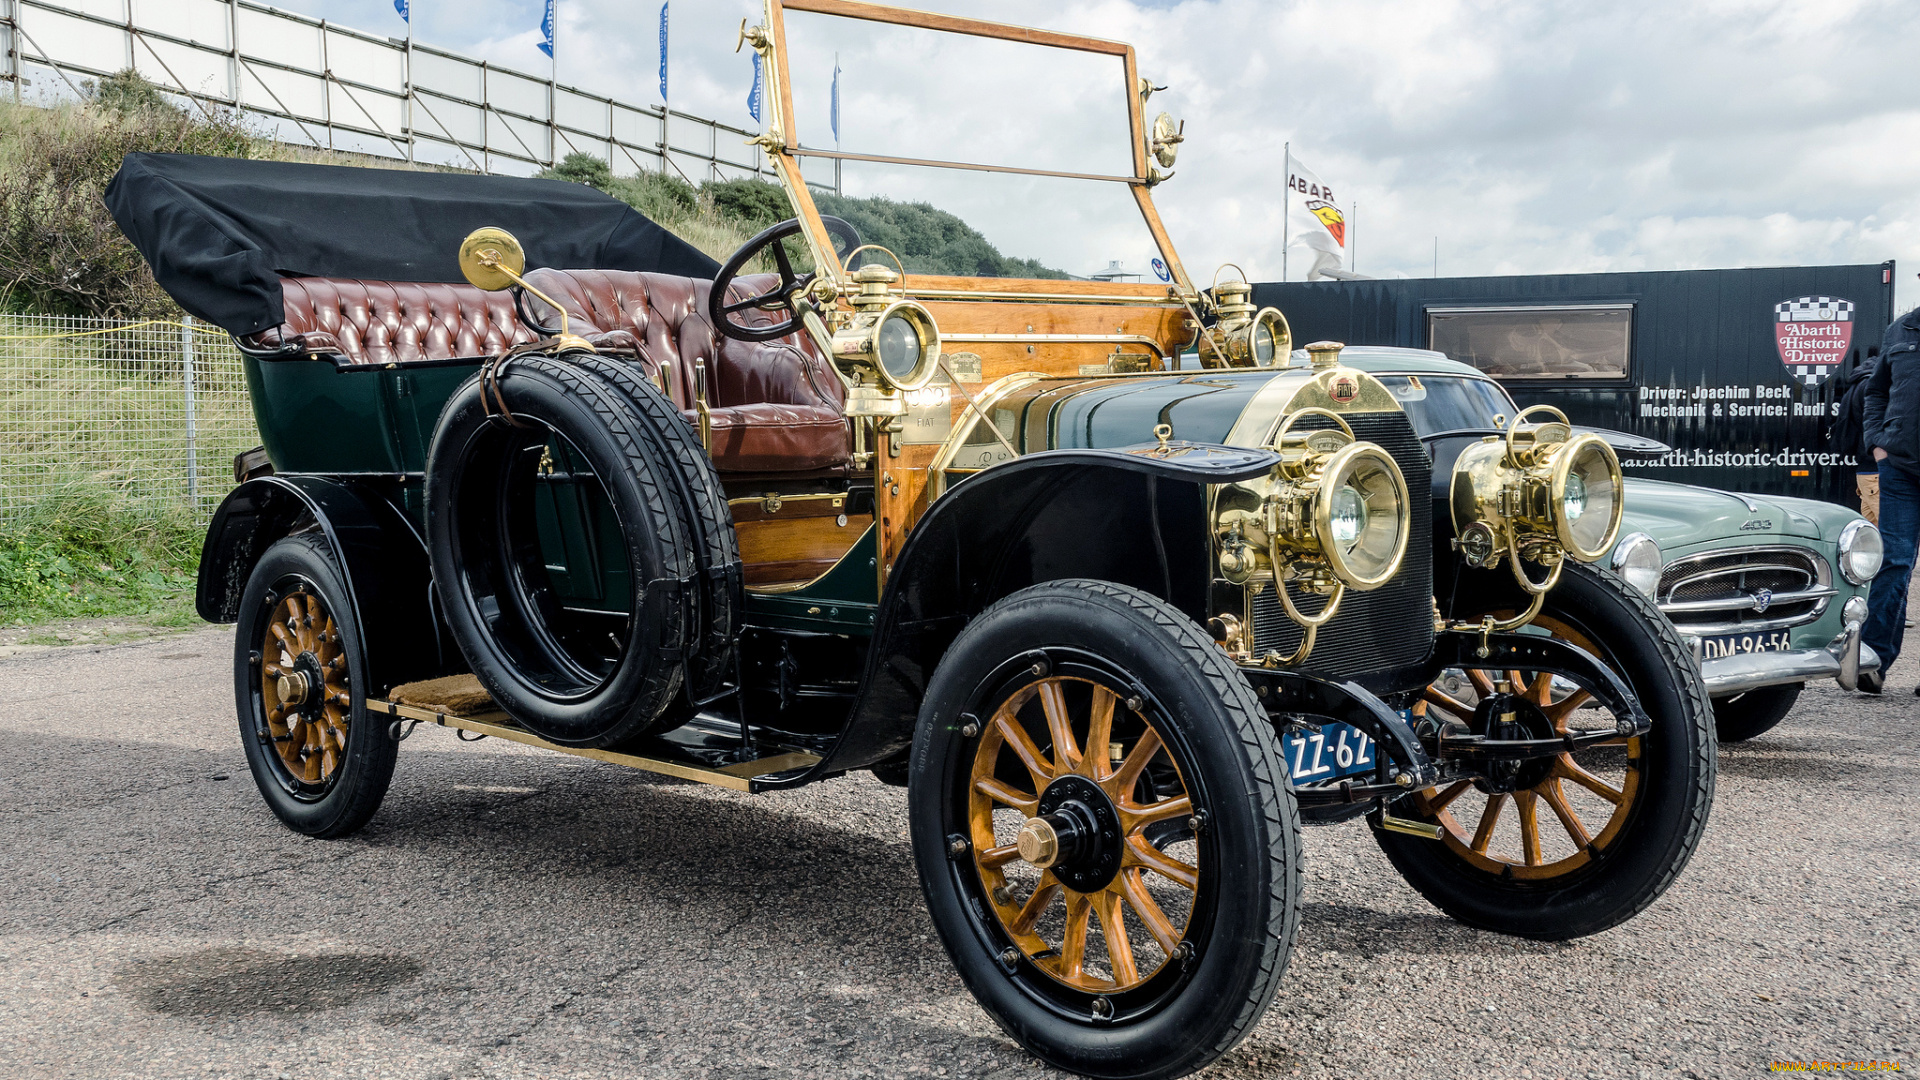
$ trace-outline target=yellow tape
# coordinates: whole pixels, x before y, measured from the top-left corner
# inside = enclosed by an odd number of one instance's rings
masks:
[[[0,340],[50,340],[102,335],[129,331],[151,326],[167,326],[192,330],[215,329],[207,326],[170,320],[156,320],[144,321],[123,326],[95,330],[45,334],[23,335],[0,335]]]

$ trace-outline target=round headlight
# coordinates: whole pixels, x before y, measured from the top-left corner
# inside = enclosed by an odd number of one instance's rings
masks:
[[[923,306],[911,301],[901,301],[888,306],[866,332],[846,342],[848,352],[867,353],[879,379],[893,389],[905,391],[920,389],[931,380],[936,370],[940,352],[939,335],[931,315]],[[841,349],[840,337],[836,334],[836,352]]]
[[[1621,539],[1614,549],[1611,564],[1614,571],[1633,588],[1651,599],[1655,599],[1659,581],[1664,565],[1663,557],[1657,542],[1645,532],[1636,532]]]
[[[897,382],[909,378],[921,352],[921,342],[917,330],[907,318],[891,317],[880,324],[877,336],[877,351],[880,362],[890,378]]]
[[[1334,577],[1356,590],[1367,591],[1383,586],[1399,570],[1408,543],[1410,499],[1404,478],[1395,460],[1376,444],[1356,443],[1337,451],[1327,462],[1318,496],[1314,500],[1315,531]]]
[[[1843,574],[1852,584],[1863,585],[1871,582],[1882,565],[1884,551],[1881,533],[1874,525],[1863,519],[1856,519],[1844,528],[1839,539],[1839,563]]]
[[[1291,350],[1292,343],[1289,326],[1279,309],[1269,307],[1262,309],[1255,314],[1250,342],[1251,357],[1256,367],[1272,367],[1285,365]]]
[[[1622,515],[1621,474],[1616,456],[1601,437],[1589,434],[1576,437],[1555,452],[1549,490],[1557,539],[1572,558],[1586,563],[1600,559],[1613,545]]]

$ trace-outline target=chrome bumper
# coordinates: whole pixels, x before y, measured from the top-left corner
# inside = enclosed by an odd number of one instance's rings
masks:
[[[1857,689],[1859,671],[1876,671],[1880,665],[1879,657],[1860,640],[1861,626],[1853,623],[1824,648],[1792,651],[1744,654],[1700,661],[1708,696],[1724,697],[1767,686],[1806,682],[1819,678],[1833,677],[1843,689]],[[1699,656],[1698,638],[1688,638],[1689,643]]]

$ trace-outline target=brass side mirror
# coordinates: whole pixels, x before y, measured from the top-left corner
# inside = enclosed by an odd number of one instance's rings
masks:
[[[524,250],[515,237],[505,230],[495,227],[483,227],[472,232],[461,243],[458,260],[463,275],[472,285],[489,292],[500,291],[520,282],[526,263]]]
[[[482,227],[471,232],[461,243],[458,260],[463,276],[474,286],[488,292],[500,291],[516,285],[546,303],[559,314],[560,326],[551,343],[555,351],[597,351],[585,339],[570,333],[568,315],[565,307],[523,279],[526,263],[524,248],[511,233],[496,227]]]

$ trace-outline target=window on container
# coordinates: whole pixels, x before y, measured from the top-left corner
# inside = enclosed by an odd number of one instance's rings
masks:
[[[1632,305],[1587,305],[1579,306],[1428,309],[1429,347],[1498,378],[1517,379],[1625,379],[1629,373]]]

